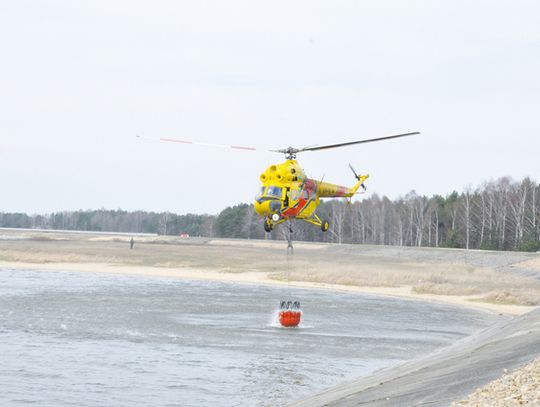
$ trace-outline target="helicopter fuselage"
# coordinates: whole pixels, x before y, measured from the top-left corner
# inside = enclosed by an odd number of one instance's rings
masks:
[[[328,221],[321,221],[315,213],[316,209],[320,203],[320,198],[347,197],[352,197],[368,176],[361,176],[356,184],[350,188],[308,178],[296,160],[291,159],[279,164],[269,166],[260,176],[262,184],[261,189],[255,200],[255,210],[260,216],[265,218],[265,230],[270,231],[274,226],[292,218],[304,220],[322,228],[323,232],[328,229]]]

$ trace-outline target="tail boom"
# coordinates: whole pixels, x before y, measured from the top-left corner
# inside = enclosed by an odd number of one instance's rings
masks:
[[[351,197],[355,195],[360,187],[362,186],[365,180],[369,178],[369,175],[360,175],[358,179],[357,183],[351,188],[325,182],[317,182],[317,190],[318,196],[322,198],[341,197]]]

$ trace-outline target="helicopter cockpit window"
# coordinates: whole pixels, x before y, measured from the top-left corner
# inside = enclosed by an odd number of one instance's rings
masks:
[[[282,194],[282,188],[280,187],[273,186],[269,186],[267,189],[265,196],[271,196],[279,198],[281,198]]]

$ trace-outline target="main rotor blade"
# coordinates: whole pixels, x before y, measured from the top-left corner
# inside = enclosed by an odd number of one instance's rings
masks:
[[[356,179],[359,179],[359,177],[352,165],[352,164],[349,163],[349,167],[353,173]]]
[[[412,133],[407,133],[389,136],[362,140],[342,143],[336,144],[319,146],[303,148],[298,150],[298,152],[309,151],[316,151],[326,149],[336,148],[341,147],[353,145],[380,141],[392,139],[409,136],[420,134],[420,132],[410,132]]]
[[[210,147],[228,148],[232,149],[248,151],[255,151],[259,150],[255,147],[236,145],[228,145],[209,143],[190,141],[192,140],[185,140],[173,138],[167,138],[163,137],[159,138],[155,138],[147,137],[136,135],[137,139],[138,138],[161,141],[162,142],[169,142],[174,143],[196,145]]]

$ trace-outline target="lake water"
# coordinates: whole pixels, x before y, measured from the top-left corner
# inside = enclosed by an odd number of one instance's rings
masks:
[[[498,317],[492,314],[408,300],[295,288],[291,298],[301,301],[304,314],[300,328],[281,328],[277,322],[277,310],[280,299],[289,299],[286,288],[240,284],[81,273],[0,270],[0,405],[81,406],[280,406],[344,381],[421,356],[448,345],[494,322]]]

